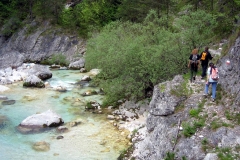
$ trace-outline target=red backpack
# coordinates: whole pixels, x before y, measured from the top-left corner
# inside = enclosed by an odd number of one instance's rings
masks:
[[[214,65],[214,67],[211,67],[210,74],[211,78],[216,81],[219,79],[218,71],[218,67],[217,69]]]

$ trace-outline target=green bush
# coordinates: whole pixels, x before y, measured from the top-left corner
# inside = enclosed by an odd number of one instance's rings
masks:
[[[61,54],[55,54],[53,55],[48,59],[41,61],[41,64],[50,65],[57,64],[55,65],[67,66],[69,65],[69,61],[67,60],[65,55]]]

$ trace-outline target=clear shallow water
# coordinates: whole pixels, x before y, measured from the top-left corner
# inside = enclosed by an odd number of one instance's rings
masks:
[[[53,77],[48,81],[52,87],[60,85],[67,87],[68,92],[58,92],[50,88],[39,89],[27,88],[22,88],[22,82],[17,83],[8,86],[10,90],[0,94],[7,96],[9,100],[16,100],[16,103],[12,105],[0,105],[0,120],[5,118],[4,125],[0,126],[0,160],[27,160],[31,159],[38,160],[63,160],[67,159],[72,160],[112,160],[117,159],[119,152],[125,148],[128,141],[125,139],[126,135],[121,135],[106,118],[106,115],[102,114],[94,114],[84,111],[84,105],[86,101],[94,100],[100,103],[103,97],[99,95],[84,97],[80,95],[87,90],[98,90],[98,88],[83,88],[78,85],[74,85],[75,82],[80,80],[82,76],[87,75],[79,73],[79,71],[66,71],[53,71]],[[81,120],[81,124],[75,127],[68,127],[69,131],[65,133],[58,133],[55,128],[42,133],[28,134],[22,134],[17,131],[16,128],[21,122],[25,118],[36,113],[40,113],[45,111],[51,109],[60,115],[66,124],[75,120]],[[50,150],[46,152],[35,151],[32,147],[34,142],[44,141],[50,144]],[[58,140],[55,138],[61,134],[65,138]]]

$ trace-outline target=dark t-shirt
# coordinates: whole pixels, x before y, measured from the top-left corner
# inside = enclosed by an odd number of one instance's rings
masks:
[[[206,59],[205,60],[201,60],[202,65],[208,65],[209,60],[212,60],[213,57],[211,55],[209,51],[207,51]],[[200,55],[200,59],[202,57],[203,51]],[[205,50],[204,52],[206,52]]]

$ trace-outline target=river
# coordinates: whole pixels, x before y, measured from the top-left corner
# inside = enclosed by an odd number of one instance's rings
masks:
[[[83,87],[74,83],[81,79],[84,75],[88,75],[88,73],[79,73],[79,71],[67,70],[55,70],[51,79],[47,80],[52,88],[61,85],[67,87],[67,92],[60,92],[56,91],[51,88],[44,88],[40,89],[36,88],[23,88],[23,82],[19,82],[6,86],[11,88],[0,95],[8,96],[8,100],[16,100],[16,103],[11,105],[0,105],[0,160],[53,160],[116,160],[120,152],[126,148],[128,143],[127,137],[127,133],[120,133],[107,118],[106,114],[94,114],[85,110],[85,103],[93,100],[102,103],[103,95],[96,95],[83,97],[81,94],[88,90],[100,90],[97,88]],[[25,118],[36,113],[40,113],[50,109],[52,110],[61,116],[64,121],[64,125],[68,128],[68,132],[60,133],[54,128],[40,133],[24,134],[20,133],[16,128]],[[37,151],[33,149],[33,143],[44,141],[50,144],[50,150],[45,152],[41,151]],[[80,121],[81,123],[74,127],[70,125],[74,121]],[[57,139],[58,136],[63,136],[63,139]]]

